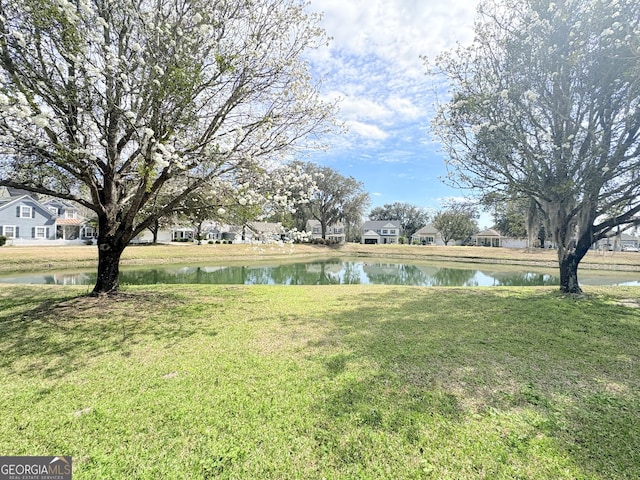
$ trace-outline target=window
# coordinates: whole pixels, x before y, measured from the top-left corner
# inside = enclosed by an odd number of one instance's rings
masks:
[[[47,229],[46,227],[35,227],[34,234],[34,238],[39,239],[46,239]]]
[[[77,218],[78,214],[79,213],[75,210],[66,210],[64,214],[64,217],[68,219],[73,219]]]
[[[387,229],[383,229],[382,232],[383,236],[384,235],[388,234],[388,230]]]
[[[320,227],[316,226],[314,226],[313,229],[313,233],[316,234],[320,233]]]
[[[16,238],[16,227],[14,226],[4,226],[2,229],[2,233],[4,237],[11,238]]]
[[[58,210],[57,208],[53,206],[49,206],[48,208],[47,206],[48,211],[54,215],[58,215]]]
[[[21,206],[19,207],[18,208],[18,217],[21,218],[32,218],[32,207],[28,206]]]
[[[390,234],[393,235],[397,234],[396,233],[396,231],[397,230],[394,229],[390,230]]]

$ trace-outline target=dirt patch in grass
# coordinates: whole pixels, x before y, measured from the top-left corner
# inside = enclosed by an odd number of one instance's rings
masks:
[[[106,296],[93,296],[85,295],[63,300],[47,300],[33,310],[24,314],[32,318],[36,317],[45,322],[61,326],[93,318],[98,319],[119,317],[136,318],[136,312],[141,320],[145,314],[161,310],[169,305],[175,305],[177,298],[173,295],[162,294],[154,292],[139,291],[133,293],[129,292],[125,293],[121,292],[116,295]]]

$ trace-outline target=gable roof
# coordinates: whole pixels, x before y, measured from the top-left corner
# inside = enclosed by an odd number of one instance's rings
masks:
[[[487,229],[485,230],[480,232],[472,236],[477,237],[502,237],[501,233],[494,229]]]
[[[363,226],[363,230],[372,230],[386,228],[393,228],[400,229],[400,221],[391,221],[387,220],[385,221],[366,221]]]
[[[78,207],[64,200],[56,198],[55,198],[47,200],[41,204],[45,206],[50,205],[55,205],[59,206],[64,210],[78,210]]]
[[[0,209],[3,209],[11,205],[14,205],[24,200],[28,200],[38,205],[42,208],[42,204],[41,204],[34,198],[27,194],[22,194],[22,195],[6,198],[0,200]]]
[[[281,223],[263,222],[251,222],[247,224],[247,227],[255,233],[275,234],[279,234],[284,232],[284,230]]]
[[[439,232],[432,223],[429,223],[415,232],[413,235],[435,235],[439,233]]]
[[[26,195],[32,198],[36,199],[33,193],[26,190],[3,186],[0,189],[0,199],[12,199],[16,197],[20,197]]]
[[[316,226],[321,226],[321,222],[315,219],[311,219],[306,222],[307,227],[311,227],[312,228]],[[338,221],[332,224],[328,224],[327,226],[328,228],[335,227],[343,227],[343,223]]]

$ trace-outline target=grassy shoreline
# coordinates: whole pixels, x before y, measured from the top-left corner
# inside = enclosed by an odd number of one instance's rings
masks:
[[[554,479],[616,480],[640,478],[640,289],[636,287],[585,287],[581,298],[563,297],[555,287],[444,288],[370,285],[311,286],[237,285],[163,285],[125,286],[117,297],[91,298],[83,286],[7,285],[0,289],[0,403],[3,414],[0,442],[2,455],[72,455],[75,478],[275,479]],[[276,262],[335,257],[357,257],[474,263],[554,265],[555,252],[502,249],[351,245],[335,248],[300,245],[169,245],[129,247],[124,253],[123,267],[157,264]],[[0,272],[95,267],[96,247],[0,247]],[[582,268],[604,269],[640,268],[640,254],[591,254]]]
[[[126,287],[118,298],[87,298],[80,287],[8,286],[0,291],[0,407],[3,412],[0,447],[4,455],[69,454],[74,458],[74,478],[109,479],[113,478],[334,479],[628,479],[640,477],[640,321],[638,288],[587,288],[585,298],[568,300],[550,287],[435,288],[375,286],[182,286]]]
[[[437,261],[523,265],[553,268],[557,267],[556,251],[536,249],[532,250],[501,248],[413,246],[405,245],[372,245],[350,244],[334,247],[303,245],[280,245],[276,244],[254,245],[219,245],[171,244],[158,245],[130,246],[124,251],[121,266],[132,266],[170,264],[193,264],[205,261],[210,264],[271,260],[300,260],[321,258],[354,257],[381,258],[418,261]],[[31,272],[47,270],[93,269],[97,262],[97,246],[25,247],[6,246],[0,248],[0,272]],[[593,252],[588,253],[579,266],[581,270],[640,271],[640,254],[633,252]]]

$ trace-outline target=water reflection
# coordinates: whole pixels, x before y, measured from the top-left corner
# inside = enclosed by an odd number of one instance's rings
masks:
[[[334,261],[253,266],[212,266],[158,267],[139,269],[122,269],[120,278],[121,284],[141,285],[154,284],[260,284],[305,285],[370,284],[432,286],[539,286],[560,284],[557,275],[551,270],[519,270],[514,267],[498,267],[494,265],[480,267],[476,265],[424,264],[360,261]],[[96,278],[96,273],[54,273],[0,277],[0,282],[7,283],[72,285],[94,285]],[[595,275],[583,271],[580,275],[582,285],[640,285],[640,273],[623,274],[617,272]]]

